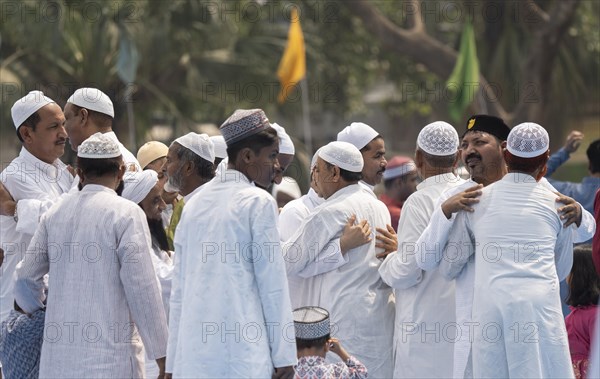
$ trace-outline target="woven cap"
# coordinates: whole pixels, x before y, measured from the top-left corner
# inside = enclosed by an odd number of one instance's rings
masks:
[[[270,127],[269,121],[262,109],[249,109],[251,110],[238,109],[221,125],[220,130],[228,146],[250,136],[260,132]]]
[[[459,141],[458,134],[452,125],[442,121],[436,121],[425,126],[418,135],[417,142],[417,146],[426,153],[436,156],[448,156],[454,154],[458,151]]]
[[[89,137],[78,146],[78,151],[77,155],[82,158],[99,159],[115,158],[122,155],[118,144],[108,137],[103,134],[98,132]]]
[[[337,137],[337,141],[347,142],[352,144],[358,148],[359,150],[363,148],[380,134],[367,124],[359,122],[354,122],[348,126],[338,133]]]
[[[314,306],[310,306],[299,308],[293,311],[293,315],[296,338],[310,340],[324,337],[330,334],[330,323],[329,314],[326,309]]]
[[[114,118],[114,109],[113,104],[109,97],[103,92],[95,88],[80,88],[73,93],[73,95],[66,101],[83,108],[102,113]]]
[[[178,138],[173,142],[175,142],[192,151],[197,155],[206,160],[212,163],[215,159],[214,145],[210,138],[207,134],[200,134],[193,132],[187,134]]]
[[[15,102],[11,109],[11,114],[15,128],[17,129],[33,114],[38,110],[48,104],[54,103],[53,100],[43,94],[43,92],[35,90],[30,92],[25,96]]]
[[[507,140],[507,149],[512,155],[523,158],[531,158],[540,156],[549,150],[549,136],[546,130],[541,126],[535,123],[527,122],[516,126],[511,130]]]
[[[358,148],[348,142],[335,141],[324,146],[318,150],[319,157],[325,161],[342,169],[352,172],[362,172],[364,161],[362,155],[358,149]]]

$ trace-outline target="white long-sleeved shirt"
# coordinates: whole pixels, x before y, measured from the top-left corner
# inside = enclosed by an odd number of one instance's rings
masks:
[[[222,176],[208,183],[186,203],[175,236],[175,268],[173,274],[169,326],[170,332],[166,371],[177,377],[233,378],[240,377],[270,377],[274,368],[294,365],[297,361],[291,309],[277,226],[277,211],[274,199],[265,191],[256,187],[241,173],[235,170],[226,170]]]
[[[15,296],[22,309],[29,313],[43,307],[45,298],[42,277],[49,273],[48,295],[46,308],[45,335],[40,364],[40,378],[66,377],[70,378],[93,377],[136,377],[142,375],[142,341],[148,355],[152,360],[166,356],[167,332],[166,318],[151,257],[151,244],[145,215],[139,206],[116,195],[114,191],[104,186],[88,184],[80,192],[67,195],[43,216],[23,262],[17,273]]]
[[[395,288],[396,300],[395,343],[395,378],[418,378],[451,377],[453,367],[453,345],[454,339],[452,326],[455,321],[455,312],[454,285],[447,282],[438,272],[426,273],[418,267],[415,254],[419,237],[428,224],[437,199],[445,190],[459,185],[464,181],[451,173],[428,177],[417,186],[417,190],[405,201],[398,226],[398,251],[387,256],[379,270],[382,278],[386,283]],[[431,365],[430,356],[436,356],[436,365]]]

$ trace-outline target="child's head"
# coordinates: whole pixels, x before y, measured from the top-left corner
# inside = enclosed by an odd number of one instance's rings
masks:
[[[312,349],[325,352],[327,349],[327,342],[330,338],[330,323],[329,314],[325,309],[318,307],[311,306],[299,308],[293,311],[297,350]]]
[[[600,293],[600,277],[595,269],[592,257],[592,249],[590,244],[575,246],[573,253],[573,265],[570,273],[567,279],[570,288],[569,295],[566,300],[567,304],[573,306],[585,306],[598,304]]]

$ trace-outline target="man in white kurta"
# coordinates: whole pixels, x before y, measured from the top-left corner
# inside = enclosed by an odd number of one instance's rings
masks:
[[[15,289],[16,302],[28,314],[46,306],[46,319],[40,366],[40,377],[48,378],[65,377],[70,378],[93,377],[142,377],[142,342],[150,359],[164,360],[166,354],[167,332],[166,319],[151,259],[151,245],[145,214],[139,206],[118,196],[115,191],[124,171],[124,165],[120,171],[110,172],[100,177],[88,175],[83,160],[114,160],[116,168],[122,160],[118,146],[98,132],[79,147],[78,158],[84,186],[80,192],[68,194],[44,215],[31,243],[26,256],[17,272],[18,277]],[[48,295],[46,299],[42,277],[49,273]]]
[[[277,211],[275,202],[269,193],[252,185],[254,180],[264,187],[271,183],[277,164],[277,133],[269,125],[268,120],[261,110],[238,110],[222,125],[221,130],[228,144],[229,168],[219,177],[205,185],[185,206],[175,237],[175,268],[173,277],[169,324],[170,332],[167,362],[167,369],[174,377],[239,378],[266,378],[271,376],[275,368],[289,373],[296,361],[296,355],[292,314],[277,227]]]
[[[457,229],[465,231],[475,247],[473,321],[479,328],[475,331],[472,356],[474,376],[499,378],[516,377],[547,377],[566,378],[573,377],[566,332],[560,304],[559,283],[569,273],[572,263],[573,225],[566,229],[557,211],[556,194],[537,181],[542,177],[548,154],[549,139],[546,131],[538,124],[524,123],[512,129],[507,141],[507,150],[504,154],[510,171],[499,181],[484,188],[479,204],[473,205],[474,213],[468,213],[456,221]],[[513,167],[524,167],[528,172],[516,172]]]
[[[398,226],[399,251],[389,255],[379,269],[382,279],[396,290],[396,317],[394,339],[395,361],[394,378],[420,378],[451,377],[453,367],[453,344],[456,333],[453,283],[449,283],[437,272],[425,273],[418,267],[415,256],[417,240],[427,225],[437,199],[441,193],[448,189],[461,184],[462,180],[453,174],[458,148],[458,134],[452,126],[444,122],[438,121],[424,127],[418,135],[415,162],[421,175],[425,180],[417,186],[417,191],[408,197],[403,207]],[[435,357],[435,365],[431,361],[431,357]]]
[[[311,277],[312,292],[307,297],[315,304],[299,304],[320,306],[328,310],[335,328],[334,335],[342,341],[349,351],[367,367],[371,378],[390,378],[393,372],[392,342],[394,309],[392,290],[382,282],[377,270],[381,261],[375,256],[384,249],[375,248],[375,239],[341,254],[338,241],[350,216],[355,215],[360,220],[366,220],[372,229],[383,228],[390,223],[390,216],[385,205],[374,197],[358,183],[363,164],[362,156],[356,147],[348,143],[335,141],[319,150],[319,157],[315,173],[319,190],[327,200],[313,211],[296,233],[285,243],[284,252],[288,274],[297,275],[314,275],[313,267],[325,264],[332,266],[337,264],[337,269]],[[355,179],[351,180],[339,176],[342,169],[353,174]],[[339,256],[334,260],[335,252]],[[319,263],[323,258],[327,261]]]
[[[59,196],[69,191],[73,178],[67,167],[59,158],[63,153],[67,135],[63,125],[64,117],[60,108],[55,102],[38,91],[33,91],[16,102],[11,110],[13,121],[18,134],[26,134],[20,153],[2,172],[1,181],[6,190],[11,194],[13,211],[10,215],[0,216],[0,228],[2,247],[5,252],[5,259],[0,272],[0,321],[5,319],[13,307],[14,272],[18,263],[23,257],[43,213],[47,211]],[[36,125],[31,125],[34,120],[30,118],[38,116]]]

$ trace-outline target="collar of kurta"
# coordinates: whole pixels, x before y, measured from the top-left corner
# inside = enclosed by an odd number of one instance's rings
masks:
[[[237,170],[233,169],[228,169],[221,173],[221,181],[224,182],[243,182],[252,185],[254,185],[243,173]]]
[[[359,184],[351,184],[339,190],[327,199],[327,201],[331,201],[331,200],[342,197],[345,197],[355,192],[359,191],[363,191],[363,190]]]
[[[318,195],[314,189],[310,188],[307,194],[307,195],[311,200],[314,203],[318,205],[322,204],[325,200],[326,199],[324,199]]]
[[[206,183],[202,185],[201,185],[195,189],[190,193],[187,195],[183,197],[184,202],[186,203],[190,200],[192,196],[199,192],[201,189]]]
[[[514,183],[535,183],[537,182],[535,178],[529,174],[517,172],[509,172],[501,179],[505,181],[510,181]]]
[[[46,178],[51,179],[57,179],[59,176],[64,174],[63,170],[67,167],[60,159],[56,159],[51,165],[39,159],[32,154],[23,146],[20,153],[20,157],[25,160],[26,163],[43,172]]]
[[[80,193],[87,193],[104,192],[111,193],[116,195],[116,193],[114,190],[107,187],[103,185],[95,184],[87,184],[81,189]]]
[[[457,183],[461,181],[461,178],[457,176],[453,173],[445,173],[443,174],[437,175],[430,177],[426,179],[422,182],[417,185],[417,190],[421,190],[425,188],[443,183]]]

